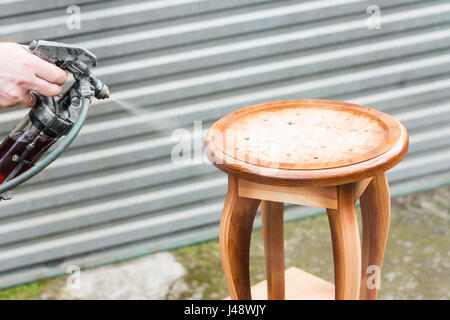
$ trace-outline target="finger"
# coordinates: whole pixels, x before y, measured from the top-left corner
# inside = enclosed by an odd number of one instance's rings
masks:
[[[14,101],[14,104],[20,104],[24,106],[25,107],[33,107],[36,103],[36,97],[27,90],[18,87],[11,91],[10,94],[11,99]]]
[[[29,90],[36,91],[41,94],[47,96],[56,96],[61,93],[62,88],[58,85],[53,83],[50,83],[38,77],[35,77],[29,86]]]
[[[37,99],[35,95],[29,92],[28,93],[23,96],[25,97],[21,97],[20,101],[18,102],[23,106],[29,108],[31,108],[35,106],[37,101]]]
[[[48,82],[61,85],[65,83],[68,79],[68,75],[65,71],[54,65],[42,59],[31,54],[32,58],[34,71],[37,76],[42,79]]]
[[[12,99],[3,97],[0,97],[0,108],[8,108],[16,105],[16,104]]]

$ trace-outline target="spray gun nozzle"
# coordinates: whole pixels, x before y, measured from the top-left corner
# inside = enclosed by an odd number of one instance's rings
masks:
[[[38,41],[34,40],[30,42],[28,46],[28,49],[32,51],[38,46]]]
[[[97,99],[105,99],[110,97],[109,89],[107,85],[104,84],[99,80],[92,76],[91,77],[91,83],[93,84],[94,88],[94,94]]]

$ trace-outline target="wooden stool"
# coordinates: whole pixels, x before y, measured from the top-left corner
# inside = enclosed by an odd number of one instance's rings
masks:
[[[285,299],[285,283],[287,294],[292,293],[298,298],[376,299],[379,275],[387,239],[390,215],[390,196],[385,172],[403,159],[408,150],[408,136],[404,127],[397,121],[385,113],[366,107],[342,102],[322,100],[293,100],[259,104],[241,109],[226,116],[215,123],[208,132],[206,139],[207,154],[214,165],[228,174],[228,189],[220,225],[220,246],[222,263],[231,299],[252,299],[249,271],[249,249],[253,223],[260,201],[266,264],[267,286],[267,298],[272,299]],[[287,269],[285,282],[283,224],[283,207],[285,202],[326,208],[331,231],[335,276],[335,286],[295,268]],[[360,240],[355,204],[360,199],[362,215],[362,246]],[[261,298],[261,283],[254,287],[257,297]]]

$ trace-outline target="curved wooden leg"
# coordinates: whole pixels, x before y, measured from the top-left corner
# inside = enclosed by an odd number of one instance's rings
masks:
[[[221,258],[222,264],[226,279],[231,299],[236,300],[236,299],[251,300],[249,264],[250,241],[254,219],[260,202],[260,200],[238,197],[237,179],[229,175],[228,182],[228,191],[224,206],[221,220],[219,237]]]
[[[266,267],[267,287],[269,300],[285,300],[284,253],[283,217],[284,203],[268,201],[262,201],[261,206],[262,229],[264,242]]]
[[[361,249],[358,225],[356,214],[354,201],[353,184],[338,186],[338,209],[327,209],[327,212],[330,226],[332,241],[334,263],[335,279],[335,298],[338,300],[355,300],[359,298],[361,275]]]
[[[390,220],[390,197],[388,184],[386,175],[383,173],[374,177],[363,193],[360,200],[362,220],[362,262],[360,299],[376,300],[380,282],[380,275],[383,258],[387,240]]]

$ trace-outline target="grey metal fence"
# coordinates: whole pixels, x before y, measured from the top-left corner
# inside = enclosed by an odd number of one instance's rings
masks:
[[[404,123],[411,136],[410,153],[402,164],[388,173],[394,194],[445,183],[450,180],[450,5],[447,1],[329,0],[307,1],[231,0],[103,1],[87,0],[0,0],[0,40],[26,43],[34,38],[80,44],[94,52],[100,60],[95,74],[111,87],[113,100],[95,103],[80,135],[68,152],[44,172],[17,190],[14,200],[0,203],[0,287],[6,286],[63,272],[68,264],[87,266],[118,260],[215,236],[226,186],[226,177],[212,166],[199,162],[174,164],[169,155],[177,141],[172,138],[173,129],[184,128],[193,132],[195,120],[202,120],[204,130],[220,117],[238,108],[264,101],[300,98],[323,98],[349,101],[374,107],[391,114]],[[4,136],[26,111],[19,108],[0,111],[0,136]],[[81,29],[67,28],[68,5],[77,5],[81,10]],[[381,8],[381,28],[372,28],[366,24],[372,13],[366,11],[371,4]],[[291,218],[315,212],[316,208],[289,208],[287,217]],[[191,145],[197,149],[200,134],[196,134]]]

